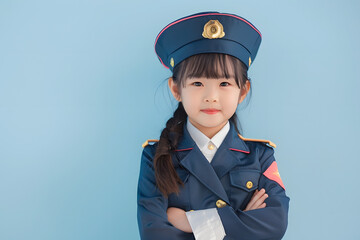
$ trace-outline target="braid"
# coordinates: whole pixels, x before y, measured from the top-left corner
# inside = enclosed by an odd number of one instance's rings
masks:
[[[181,102],[179,102],[178,106],[173,115],[166,123],[166,127],[162,130],[156,151],[154,159],[155,177],[157,186],[164,196],[168,196],[169,194],[174,192],[178,194],[179,192],[179,183],[182,187],[183,183],[176,172],[172,162],[171,155],[171,151],[175,150],[177,146],[179,141],[183,134],[183,128],[187,115],[183,106]]]

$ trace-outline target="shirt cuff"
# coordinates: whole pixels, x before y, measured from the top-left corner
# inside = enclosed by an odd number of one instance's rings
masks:
[[[226,236],[224,228],[220,217],[218,213],[217,208],[211,208],[209,209],[193,211],[186,212],[186,215],[191,227],[196,240],[222,240]]]

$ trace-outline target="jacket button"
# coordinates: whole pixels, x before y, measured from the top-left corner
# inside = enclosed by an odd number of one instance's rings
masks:
[[[248,181],[246,184],[246,186],[249,190],[250,189],[254,186],[253,185],[252,181]]]
[[[218,201],[217,199],[216,206],[219,208],[221,208],[226,206],[227,205],[224,201],[219,199]]]

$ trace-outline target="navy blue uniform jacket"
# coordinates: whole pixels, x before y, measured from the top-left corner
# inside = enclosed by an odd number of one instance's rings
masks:
[[[248,239],[255,240],[265,239],[263,240],[281,239],[287,228],[289,199],[286,195],[284,188],[277,182],[266,177],[264,173],[275,160],[273,148],[261,142],[247,141],[240,139],[233,125],[230,121],[230,130],[215,154],[211,162],[207,160],[189,134],[185,123],[183,128],[184,134],[176,150],[171,155],[174,166],[179,176],[185,184],[181,187],[179,195],[171,194],[165,199],[156,186],[153,163],[157,143],[147,145],[143,150],[141,160],[140,174],[138,184],[138,223],[141,239],[148,240],[170,240],[195,239],[193,234],[184,232],[176,228],[168,221],[166,212],[168,207],[177,207],[186,211],[216,208],[216,203],[219,199],[225,202],[226,206],[217,209],[226,233],[225,240],[235,239],[242,240]],[[265,200],[266,204],[265,208],[247,211],[243,211],[251,198],[255,190],[264,188],[269,197]],[[250,180],[252,184],[247,184]]]

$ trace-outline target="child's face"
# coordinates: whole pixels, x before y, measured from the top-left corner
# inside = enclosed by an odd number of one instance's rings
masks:
[[[177,87],[171,84],[169,78],[169,86],[175,98],[179,101],[181,101],[188,115],[190,122],[201,131],[210,138],[218,132],[234,114],[238,105],[245,97],[250,85],[249,81],[246,90],[241,91],[237,85],[234,78],[227,79],[225,78],[214,79],[202,78],[188,78],[185,82],[185,86],[178,91]],[[211,112],[205,110],[212,109],[217,110],[212,112]]]

